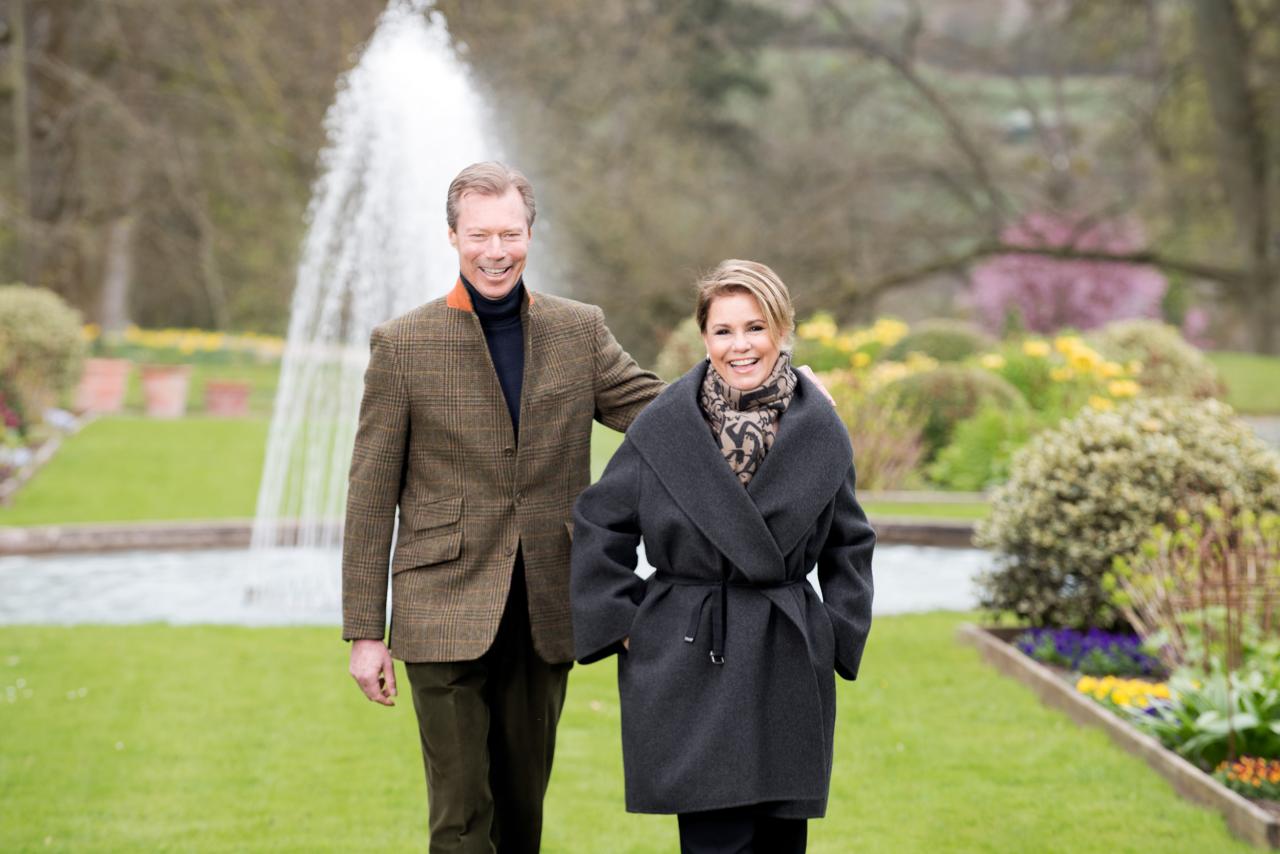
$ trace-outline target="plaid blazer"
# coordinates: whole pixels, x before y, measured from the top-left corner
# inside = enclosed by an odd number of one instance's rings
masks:
[[[606,328],[600,308],[530,291],[522,310],[525,355],[518,443],[477,315],[460,280],[449,294],[375,328],[350,472],[343,550],[343,637],[347,639],[384,638],[388,572],[393,590],[389,647],[395,657],[412,662],[458,661],[479,658],[492,644],[506,603],[517,547],[522,549],[535,651],[548,663],[573,660],[569,581],[572,505],[588,483],[592,420],[623,431],[664,386],[656,376],[639,368]]]

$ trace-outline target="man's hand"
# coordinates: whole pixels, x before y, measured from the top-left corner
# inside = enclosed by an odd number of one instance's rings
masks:
[[[353,641],[350,657],[349,672],[369,700],[388,706],[395,706],[394,698],[397,694],[393,661],[385,644],[381,640],[361,639]]]
[[[825,386],[818,378],[809,365],[801,365],[795,369],[804,374],[809,380],[813,382],[824,395],[834,408],[836,402]]]

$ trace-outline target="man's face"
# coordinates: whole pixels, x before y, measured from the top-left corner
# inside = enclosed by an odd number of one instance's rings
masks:
[[[459,201],[456,230],[449,230],[449,242],[458,250],[460,271],[482,296],[496,300],[508,294],[520,279],[526,264],[526,257],[531,235],[522,198],[516,188],[510,188],[504,195],[496,196],[467,192]]]

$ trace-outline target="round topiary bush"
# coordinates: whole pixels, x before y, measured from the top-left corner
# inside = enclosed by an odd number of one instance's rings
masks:
[[[1230,495],[1235,506],[1280,511],[1280,454],[1267,446],[1224,404],[1215,400],[1196,401],[1174,398],[1139,398],[1112,411],[1085,410],[1056,429],[1040,433],[1015,455],[1009,480],[994,493],[991,516],[977,526],[976,544],[997,551],[1002,565],[981,579],[983,606],[999,611],[1011,611],[1035,626],[1110,627],[1119,622],[1100,583],[1115,557],[1133,552],[1158,522],[1173,524],[1175,512],[1193,497]]]
[[[672,330],[655,360],[654,372],[667,381],[672,381],[682,376],[699,361],[705,358],[707,350],[695,317],[690,317],[685,319]]]
[[[945,364],[926,371],[907,375],[887,384],[877,392],[877,402],[890,401],[923,423],[922,437],[926,447],[926,458],[930,459],[950,441],[956,425],[988,406],[1008,411],[1026,409],[1026,401],[1018,390],[1004,378],[976,366]]]
[[[1105,357],[1121,363],[1140,362],[1142,367],[1136,378],[1148,393],[1154,396],[1180,395],[1197,398],[1219,397],[1224,390],[1216,368],[1197,348],[1187,342],[1175,327],[1153,320],[1130,320],[1112,323],[1089,338]]]
[[[0,352],[3,356],[0,371],[9,381],[24,405],[28,418],[38,419],[43,409],[57,401],[58,396],[70,390],[78,378],[84,351],[80,315],[51,290],[20,285],[0,286]]]
[[[908,333],[884,353],[882,358],[902,362],[910,352],[917,352],[941,362],[958,362],[994,346],[994,341],[975,327],[962,321],[949,319],[935,319],[922,322],[912,327]]]

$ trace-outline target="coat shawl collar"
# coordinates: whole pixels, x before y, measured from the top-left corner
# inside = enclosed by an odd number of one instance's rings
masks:
[[[801,374],[792,402],[781,419],[775,442],[746,490],[738,480],[717,448],[696,398],[709,363],[703,361],[673,384],[639,416],[626,434],[680,508],[721,553],[753,583],[770,584],[785,580],[785,555],[798,543],[842,483],[852,459],[848,436],[822,393]]]

